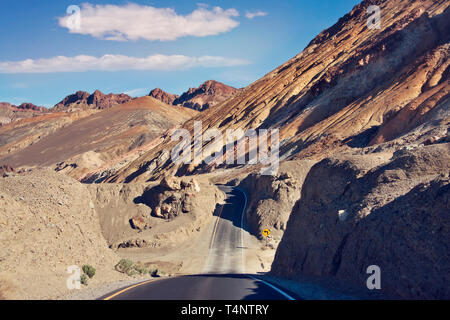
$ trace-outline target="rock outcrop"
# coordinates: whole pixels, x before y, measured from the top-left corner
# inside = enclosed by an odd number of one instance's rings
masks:
[[[282,164],[277,176],[266,176],[255,173],[251,174],[238,185],[247,192],[249,200],[245,219],[247,228],[251,233],[259,238],[263,238],[262,231],[265,229],[269,229],[273,238],[281,239],[284,232],[293,207],[300,196],[303,183],[308,173],[314,162],[306,160],[301,161],[287,161]]]
[[[238,89],[231,87],[219,82],[213,80],[209,80],[204,83],[197,88],[191,88],[186,92],[181,95],[181,96],[174,100],[173,104],[182,106],[200,111],[203,111],[207,109],[215,106],[229,99],[238,93],[240,91]]]
[[[164,177],[159,185],[150,187],[145,190],[143,196],[144,203],[150,207],[155,217],[162,218],[168,220],[172,220],[181,215],[191,212],[194,199],[200,191],[200,187],[198,183],[195,179],[190,179],[189,181],[180,179],[175,177]]]
[[[202,84],[197,88],[191,88],[180,96],[168,93],[158,88],[151,91],[149,95],[168,104],[181,106],[199,111],[203,111],[219,104],[229,99],[237,94],[240,90],[213,80],[209,80]]]
[[[172,105],[175,100],[176,99],[180,97],[177,95],[168,93],[164,91],[159,88],[155,88],[157,89],[153,89],[148,95],[163,102],[167,104]]]
[[[18,106],[5,102],[0,102],[0,126],[24,119],[25,119],[40,115],[48,112],[47,108],[41,106],[37,106],[31,103],[23,103]]]
[[[8,165],[0,165],[0,177],[7,177],[9,173],[13,173],[17,171],[12,167]]]
[[[94,93],[90,94],[83,91],[79,91],[66,97],[52,108],[53,111],[73,111],[77,109],[96,109],[101,110],[110,108],[114,106],[126,103],[132,100],[132,98],[125,94],[104,94],[97,89]]]
[[[450,228],[450,178],[450,147],[448,143],[434,145],[403,152],[386,161],[377,154],[370,155],[328,158],[323,160],[312,168],[303,185],[301,197],[293,209],[286,231],[277,251],[271,272],[275,275],[294,279],[305,276],[336,279],[362,290],[366,289],[367,268],[373,264],[381,268],[381,292],[388,297],[431,299],[448,299],[450,295],[448,286],[450,275],[448,271]]]

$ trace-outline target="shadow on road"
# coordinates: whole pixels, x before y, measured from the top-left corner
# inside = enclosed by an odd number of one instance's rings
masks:
[[[245,198],[244,194],[240,191],[234,188],[228,186],[224,186],[220,185],[219,188],[227,194],[227,198],[225,204],[221,205],[220,209],[215,211],[214,214],[215,216],[219,216],[223,219],[231,221],[236,228],[241,228],[242,218],[243,209],[245,204]],[[245,225],[243,229],[245,230]]]

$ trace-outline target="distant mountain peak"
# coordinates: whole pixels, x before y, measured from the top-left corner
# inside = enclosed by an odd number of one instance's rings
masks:
[[[221,103],[235,95],[240,90],[235,88],[214,80],[208,80],[196,88],[190,88],[180,96],[168,93],[159,88],[153,89],[149,95],[163,102],[168,104],[181,106],[197,110],[202,111]]]
[[[8,124],[22,119],[29,118],[42,114],[48,111],[45,107],[41,106],[37,106],[31,103],[23,103],[18,106],[5,102],[0,102],[0,126]]]
[[[133,99],[131,97],[123,93],[119,94],[115,94],[111,93],[106,95],[99,90],[95,90],[92,94],[84,91],[79,91],[66,97],[60,102],[53,107],[53,110],[60,111],[76,108],[101,109],[106,109],[114,106],[128,102]]]
[[[163,102],[167,104],[172,105],[175,99],[176,99],[180,96],[177,95],[168,93],[159,88],[154,88],[148,95]]]

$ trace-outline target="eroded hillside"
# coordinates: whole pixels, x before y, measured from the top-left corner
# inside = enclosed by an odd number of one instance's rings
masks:
[[[5,126],[1,128],[1,138],[5,142],[0,150],[1,162],[16,168],[21,167],[51,167],[80,179],[93,170],[112,167],[119,163],[123,165],[128,161],[153,144],[164,131],[180,125],[195,114],[195,111],[184,108],[169,106],[155,99],[148,97],[143,97],[123,104],[100,111],[92,110],[87,110],[76,112],[54,112],[45,116],[37,117]]]
[[[282,158],[319,159],[329,155],[392,140],[433,119],[434,125],[449,126],[448,101],[449,81],[448,77],[449,5],[447,1],[409,1],[403,0],[362,2],[330,28],[320,34],[298,55],[219,106],[205,111],[187,122],[183,127],[193,131],[193,121],[202,121],[204,131],[208,128],[218,128],[223,132],[228,129],[247,129],[276,128],[280,130]],[[212,170],[202,165],[191,165],[180,169],[168,159],[155,168],[148,170],[148,164],[164,150],[171,150],[175,145],[168,136],[164,143],[144,154],[137,160],[115,172],[110,172],[108,181],[143,180],[152,179],[169,170],[181,174]],[[380,5],[382,17],[381,29],[371,29],[367,27],[367,7],[373,4]]]

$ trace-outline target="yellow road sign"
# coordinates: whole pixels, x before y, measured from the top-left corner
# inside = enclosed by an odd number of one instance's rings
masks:
[[[262,233],[265,237],[268,237],[271,233],[271,231],[270,230],[266,228],[266,229],[263,230]]]

